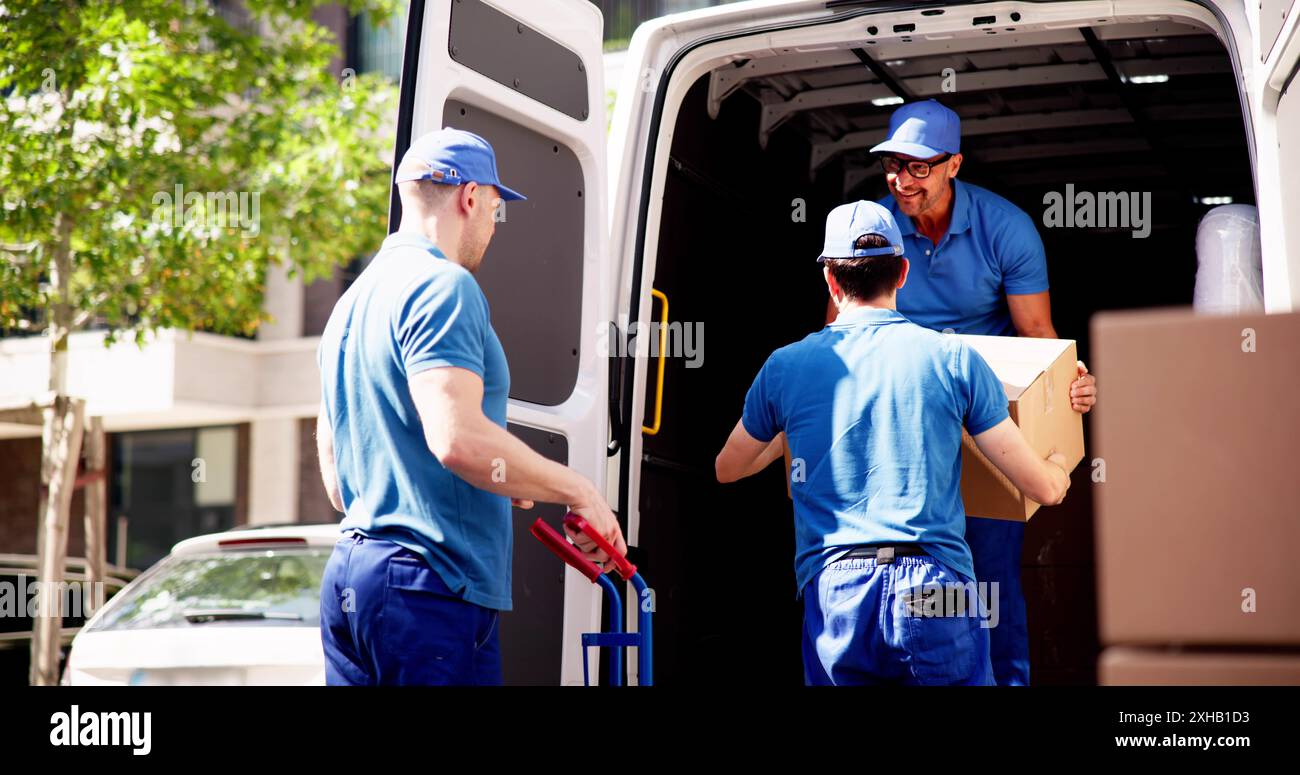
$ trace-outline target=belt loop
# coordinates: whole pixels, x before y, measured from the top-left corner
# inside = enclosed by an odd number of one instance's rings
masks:
[[[879,547],[876,551],[876,564],[879,565],[889,564],[893,563],[894,557],[894,547]]]

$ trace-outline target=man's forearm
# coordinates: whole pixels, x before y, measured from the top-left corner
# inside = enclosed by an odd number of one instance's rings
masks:
[[[322,482],[332,507],[337,511],[341,512],[345,511],[341,495],[334,458],[332,431],[326,423],[325,419],[322,414],[317,420],[317,435],[318,461],[322,478]]]
[[[1016,326],[1018,335],[1027,338],[1040,338],[1055,339],[1059,338],[1051,322],[1026,325],[1025,327]]]
[[[452,440],[450,450],[443,455],[440,462],[459,477],[478,488],[513,498],[568,505],[584,505],[592,499],[601,497],[590,481],[571,469],[541,456],[507,431],[485,419],[460,429]]]
[[[773,461],[783,456],[784,449],[783,444],[784,434],[778,433],[749,467],[741,476],[741,478],[752,476],[766,469]]]

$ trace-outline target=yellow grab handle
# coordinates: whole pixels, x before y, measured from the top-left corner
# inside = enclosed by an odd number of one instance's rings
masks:
[[[642,426],[643,433],[647,435],[656,435],[660,428],[662,417],[662,408],[666,360],[668,349],[668,300],[665,294],[658,290],[652,288],[651,294],[660,300],[662,305],[662,313],[659,336],[659,348],[656,395],[654,411],[654,421],[652,426]]]

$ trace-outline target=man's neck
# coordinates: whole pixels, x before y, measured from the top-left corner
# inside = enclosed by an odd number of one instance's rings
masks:
[[[448,239],[448,244],[440,244],[439,237],[441,231],[438,227],[438,221],[437,217],[417,218],[409,218],[404,216],[399,224],[397,233],[418,235],[432,242],[445,257],[454,263],[458,263],[453,246],[454,242]]]
[[[896,310],[896,295],[891,295],[886,297],[878,297],[874,299],[866,301],[861,301],[854,299],[845,299],[837,305],[840,315],[861,309],[879,309]]]
[[[949,182],[944,200],[938,203],[927,211],[911,218],[915,229],[937,246],[950,226],[955,204],[955,182]]]

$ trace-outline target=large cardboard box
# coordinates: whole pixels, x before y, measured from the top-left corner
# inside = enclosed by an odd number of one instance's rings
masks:
[[[1300,645],[1300,467],[1297,462],[1300,433],[1300,313],[1203,316],[1186,309],[1100,313],[1092,321],[1093,354],[1101,395],[1091,417],[1095,456],[1104,461],[1105,480],[1094,482],[1099,632],[1103,645],[1183,644],[1188,646],[1294,648]]]
[[[1083,459],[1084,451],[1081,415],[1070,407],[1070,386],[1077,378],[1077,349],[1073,340],[965,335],[957,335],[986,361],[1001,381],[1007,396],[1009,414],[1036,453],[1045,458],[1054,450],[1065,456],[1070,471]],[[961,493],[966,512],[971,516],[1026,522],[1041,505],[1026,497],[979,451],[970,435],[963,431],[963,451]]]

